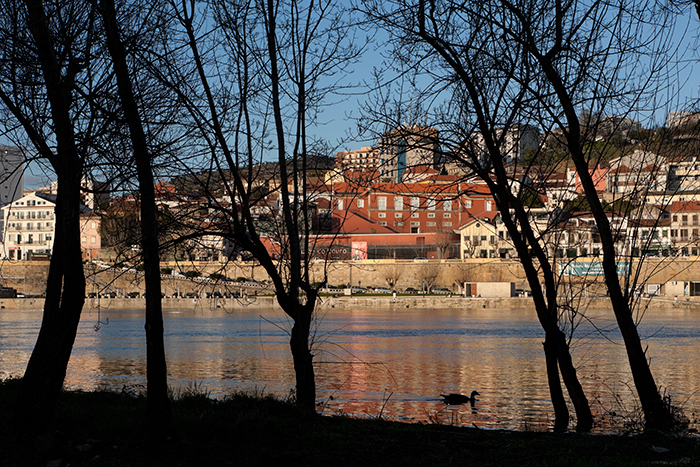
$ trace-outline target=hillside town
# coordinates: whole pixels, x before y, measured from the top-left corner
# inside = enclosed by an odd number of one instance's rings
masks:
[[[473,259],[518,259],[487,184],[480,180],[439,144],[439,129],[414,123],[382,135],[375,146],[337,152],[335,158],[315,157],[307,175],[306,195],[308,199],[310,229],[314,237],[313,250],[308,252],[313,259],[331,261],[394,259],[458,260]],[[598,140],[608,143],[616,137],[622,142],[610,158],[601,158],[589,169],[616,233],[616,250],[620,257],[697,257],[700,253],[700,156],[693,145],[679,145],[697,130],[700,114],[674,111],[668,115],[666,127],[655,131],[641,129],[641,124],[625,118],[607,117],[598,124]],[[575,169],[562,162],[553,167],[528,162],[528,157],[552,148],[556,135],[542,135],[533,126],[517,125],[503,129],[503,154],[513,192],[528,197],[531,226],[537,231],[551,258],[566,262],[599,256],[602,247],[592,215],[586,209],[585,197]],[[163,223],[164,260],[223,263],[250,259],[225,232],[227,224],[219,208],[232,202],[225,192],[225,176],[203,190],[193,178],[180,177],[158,182],[154,188]],[[50,258],[55,227],[54,216],[56,184],[36,190],[22,190],[22,159],[14,148],[3,148],[3,162],[6,175],[2,193],[2,258],[11,261],[44,260]],[[138,255],[138,193],[115,194],[111,190],[112,182],[85,179],[81,223],[81,242],[84,261],[128,262]],[[260,193],[252,209],[262,238],[274,259],[279,257],[279,233],[275,220],[281,213],[281,193],[274,163],[264,163],[249,184]],[[639,138],[657,137],[664,131],[672,144],[656,144],[656,153]],[[177,242],[177,238],[189,236],[193,239]]]

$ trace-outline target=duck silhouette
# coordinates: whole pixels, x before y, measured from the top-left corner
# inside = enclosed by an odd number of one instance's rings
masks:
[[[444,400],[444,403],[448,405],[459,405],[469,403],[473,406],[476,401],[476,396],[481,394],[476,391],[472,391],[470,397],[462,394],[441,394]]]

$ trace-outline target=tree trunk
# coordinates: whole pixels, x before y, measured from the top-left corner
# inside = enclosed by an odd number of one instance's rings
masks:
[[[589,403],[578,378],[576,370],[571,357],[570,348],[566,341],[564,333],[558,330],[554,337],[555,341],[554,344],[558,349],[557,353],[561,375],[575,409],[577,418],[577,425],[576,430],[582,432],[587,432],[592,429],[593,419]]]
[[[66,371],[77,332],[85,295],[85,282],[80,241],[80,185],[82,173],[82,160],[76,147],[70,115],[71,94],[73,82],[62,76],[56,61],[51,37],[42,3],[38,0],[26,0],[30,30],[35,42],[47,91],[57,146],[55,155],[48,149],[45,142],[32,139],[42,155],[50,161],[57,175],[58,188],[55,210],[55,232],[53,252],[50,265],[42,323],[38,337],[23,378],[15,410],[15,424],[21,432],[37,433],[46,429],[65,378]]]
[[[145,276],[146,298],[146,312],[145,323],[147,355],[147,408],[149,424],[153,434],[161,435],[170,428],[172,421],[167,382],[167,365],[164,348],[164,328],[162,314],[161,289],[157,213],[154,189],[154,182],[149,149],[132,86],[126,59],[126,52],[120,38],[115,7],[113,0],[106,0],[101,3],[101,10],[105,25],[108,49],[113,61],[120,99],[128,125],[133,148],[141,197],[140,209],[141,215],[141,247]]]
[[[674,421],[670,409],[664,402],[659,392],[649,366],[636,326],[632,317],[632,313],[626,300],[623,304],[613,305],[619,328],[623,337],[634,382],[645,417],[645,428],[650,429],[659,429],[666,430],[674,428]]]
[[[36,433],[46,429],[62,387],[80,319],[85,293],[85,283],[79,239],[79,181],[59,179],[59,191],[55,210],[56,216],[54,248],[49,271],[43,318],[39,334],[23,378],[18,398],[15,415],[18,428],[22,431]]]
[[[568,428],[569,418],[569,413],[561,386],[561,381],[559,376],[557,350],[556,346],[551,336],[547,336],[543,345],[545,355],[546,369],[549,389],[555,414],[555,418],[554,431],[564,431]]]
[[[315,376],[313,365],[313,357],[309,345],[310,327],[312,314],[312,310],[307,309],[306,306],[301,306],[302,310],[298,313],[293,325],[291,334],[290,345],[293,358],[296,380],[296,400],[297,404],[303,410],[315,414],[316,394]]]

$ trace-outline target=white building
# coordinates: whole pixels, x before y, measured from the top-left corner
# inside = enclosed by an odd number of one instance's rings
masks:
[[[48,255],[52,252],[55,227],[55,196],[40,192],[33,192],[2,207],[2,218],[6,227],[3,237],[3,249],[2,256],[14,260],[30,260],[35,254]]]

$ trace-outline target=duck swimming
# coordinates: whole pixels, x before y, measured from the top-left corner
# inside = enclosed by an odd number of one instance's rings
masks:
[[[476,391],[472,391],[471,396],[467,396],[462,394],[440,394],[444,399],[444,403],[450,405],[459,405],[469,403],[473,405],[476,401],[476,396],[481,394]]]

